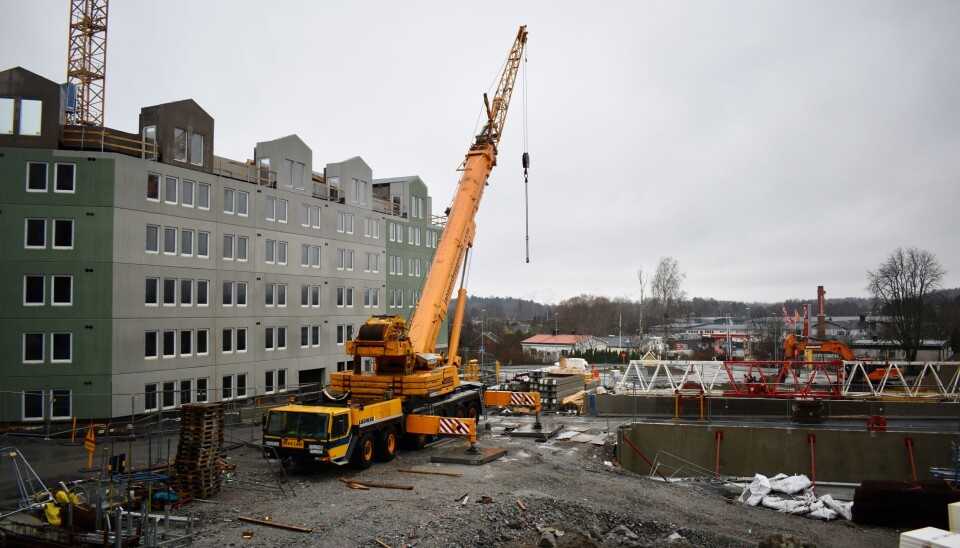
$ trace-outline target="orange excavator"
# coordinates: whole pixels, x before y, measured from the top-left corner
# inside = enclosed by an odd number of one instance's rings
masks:
[[[853,361],[857,359],[851,350],[843,343],[835,341],[798,341],[794,335],[790,334],[783,340],[784,354],[786,360],[790,360],[797,356],[800,352],[807,351],[811,351],[817,353],[834,354],[846,361]]]

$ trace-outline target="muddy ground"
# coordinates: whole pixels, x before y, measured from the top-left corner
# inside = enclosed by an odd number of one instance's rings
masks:
[[[788,534],[821,547],[897,546],[898,530],[860,527],[844,521],[827,522],[815,521],[736,503],[726,490],[705,480],[666,484],[620,469],[613,463],[615,435],[610,432],[605,445],[555,440],[544,442],[500,434],[499,420],[491,420],[492,430],[482,430],[481,446],[506,448],[507,456],[481,466],[431,463],[431,455],[465,447],[461,440],[444,440],[422,451],[401,451],[393,462],[375,464],[365,471],[338,467],[294,467],[288,471],[287,495],[280,494],[269,467],[253,447],[234,447],[225,454],[237,469],[229,473],[223,492],[210,502],[195,502],[185,507],[199,518],[196,546],[355,546],[488,547],[677,546],[747,547],[775,535]],[[312,529],[306,534],[242,522],[239,515]],[[357,491],[340,479],[412,486],[410,490],[375,488]],[[458,473],[459,477],[400,472],[400,468]],[[579,429],[601,435],[606,428],[585,422]]]

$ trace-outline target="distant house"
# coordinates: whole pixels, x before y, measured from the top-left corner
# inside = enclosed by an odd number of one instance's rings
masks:
[[[552,356],[556,359],[576,353],[591,350],[607,350],[608,346],[605,340],[589,335],[554,335],[540,334],[521,341],[522,351],[547,356]]]
[[[905,352],[897,341],[864,339],[853,341],[850,347],[857,356],[863,358],[877,358],[895,360],[906,360]],[[916,356],[916,361],[945,361],[951,356],[952,352],[950,347],[949,340],[922,340]]]

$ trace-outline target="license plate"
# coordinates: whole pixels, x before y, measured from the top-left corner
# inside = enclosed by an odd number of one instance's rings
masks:
[[[282,447],[285,448],[304,449],[304,442],[301,440],[295,439],[283,438],[281,444]]]

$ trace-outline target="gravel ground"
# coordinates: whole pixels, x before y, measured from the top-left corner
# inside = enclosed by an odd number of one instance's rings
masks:
[[[738,504],[722,488],[703,481],[668,483],[651,480],[609,464],[613,459],[613,433],[604,447],[572,441],[540,441],[497,434],[500,429],[495,427],[481,435],[480,446],[506,448],[507,456],[481,466],[430,463],[430,454],[464,447],[461,440],[444,440],[422,451],[401,452],[393,462],[376,464],[364,471],[333,466],[292,468],[287,472],[296,496],[283,496],[275,488],[249,488],[248,482],[270,482],[273,476],[255,448],[234,448],[226,454],[237,466],[220,495],[211,503],[196,502],[187,507],[199,518],[196,546],[355,546],[488,547],[693,546],[728,547],[755,546],[765,538],[786,533],[820,547],[897,546],[898,532],[890,529],[864,528],[843,521],[821,522]],[[355,490],[340,481],[341,476],[365,482],[411,485],[413,490],[380,489]],[[312,529],[306,534],[238,521],[241,515]],[[460,477],[404,473],[400,468],[461,473]],[[600,434],[603,428],[585,431]]]

